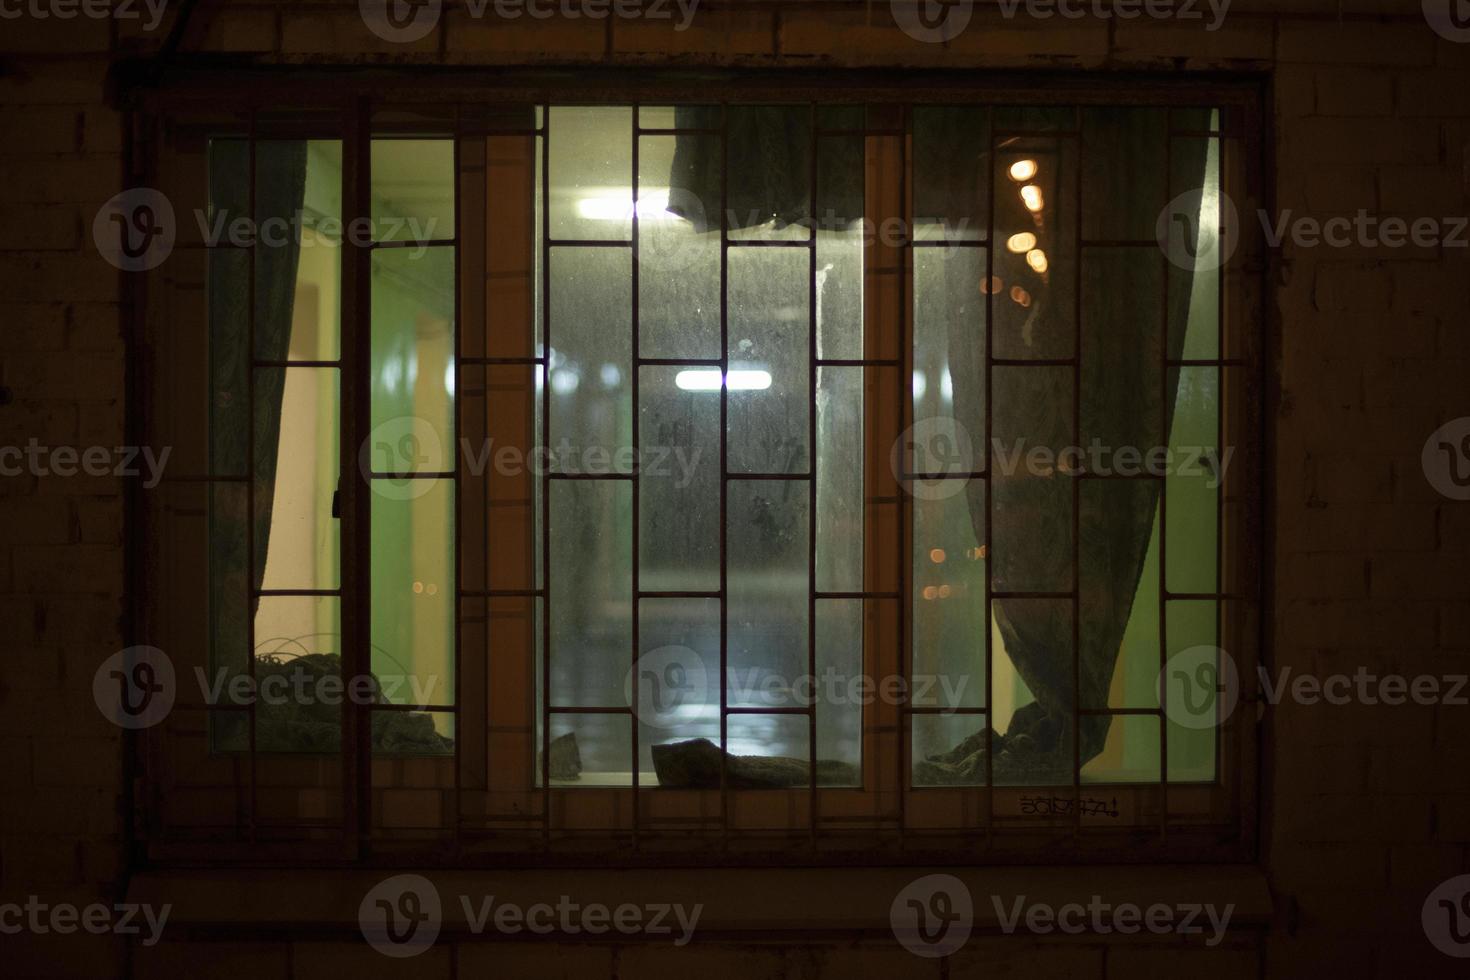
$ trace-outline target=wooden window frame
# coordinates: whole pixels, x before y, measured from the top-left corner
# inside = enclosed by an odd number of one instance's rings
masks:
[[[328,778],[340,791],[339,820],[273,826],[258,819],[257,769],[271,767],[297,792],[299,813],[320,809],[321,759],[227,760],[235,780],[235,822],[229,833],[194,833],[163,817],[172,749],[162,728],[132,734],[134,838],[151,864],[304,860],[350,865],[376,861],[455,866],[574,865],[592,856],[630,866],[784,864],[1215,862],[1250,860],[1258,846],[1261,741],[1252,711],[1239,710],[1219,733],[1221,763],[1215,784],[1118,786],[1134,819],[1119,825],[1084,817],[1081,806],[1043,820],[1026,812],[1028,796],[1078,793],[1083,787],[909,787],[905,712],[879,701],[863,716],[863,788],[713,792],[640,788],[570,789],[525,783],[535,763],[522,712],[530,692],[527,656],[476,659],[465,644],[486,644],[462,610],[456,621],[456,692],[487,691],[483,714],[460,707],[454,758],[373,759],[364,713],[346,709],[340,768]],[[300,69],[246,74],[179,69],[154,90],[135,93],[133,181],[161,188],[177,201],[201,202],[202,179],[176,151],[181,133],[241,122],[254,138],[310,133],[344,140],[344,222],[369,214],[369,141],[376,132],[450,134],[457,140],[460,366],[535,368],[536,357],[465,352],[492,304],[503,325],[525,317],[526,255],[499,250],[471,216],[517,221],[514,210],[497,212],[493,189],[524,180],[537,131],[524,128],[525,105],[809,102],[866,105],[867,219],[910,216],[908,104],[1218,106],[1233,154],[1228,189],[1244,214],[1266,204],[1264,85],[1258,77],[1164,78],[1149,76],[736,72],[706,75],[581,70],[574,78],[534,73],[396,73],[390,82]],[[871,243],[865,254],[869,390],[883,371],[894,375],[884,417],[867,400],[868,548],[866,554],[864,670],[874,677],[907,676],[906,604],[912,601],[906,531],[912,518],[888,466],[888,450],[910,419],[912,248]],[[1238,518],[1220,552],[1233,563],[1222,645],[1235,652],[1247,705],[1268,638],[1266,463],[1270,444],[1264,246],[1244,221],[1223,317],[1234,340],[1228,365],[1243,379],[1221,414],[1251,451],[1242,454]],[[342,473],[356,471],[356,448],[368,430],[365,341],[369,311],[368,250],[347,246],[342,261]],[[129,405],[142,432],[157,433],[169,332],[182,313],[175,281],[157,274],[129,279],[139,378]],[[366,647],[369,495],[361,480],[342,480],[342,590],[343,669],[355,673]],[[164,645],[169,594],[151,501],[134,498],[128,544],[146,578],[133,603],[138,642]],[[486,588],[468,598],[525,612],[537,590]],[[468,516],[455,498],[461,559],[478,516]],[[891,497],[901,511],[888,527],[870,502]],[[489,784],[491,772],[523,784],[502,793]],[[438,814],[437,821],[393,820],[402,811]],[[471,282],[466,269],[483,269],[488,283]]]

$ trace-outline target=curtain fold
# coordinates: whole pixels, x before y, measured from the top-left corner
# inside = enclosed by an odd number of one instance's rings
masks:
[[[695,223],[697,231],[717,231],[723,190],[727,191],[727,227],[734,232],[773,222],[777,230],[791,225],[837,227],[862,219],[862,197],[836,191],[849,183],[850,160],[841,152],[820,152],[817,159],[820,209],[811,200],[813,133],[809,106],[728,106],[728,169],[718,139],[677,138],[670,178],[670,211]],[[681,129],[719,129],[722,119],[719,107],[677,107],[674,124]],[[692,206],[691,198],[703,204],[702,210]],[[728,184],[721,180],[728,170]]]
[[[986,515],[983,498],[969,497],[972,525],[982,541],[988,517],[993,523],[992,581],[997,592],[1081,591],[1076,677],[1069,601],[1005,597],[994,602],[994,615],[1008,654],[1036,701],[1017,711],[1005,736],[1027,734],[1054,771],[1070,777],[1074,706],[1104,708],[1153,530],[1161,484],[1156,479],[1097,479],[1084,482],[1079,493],[1077,582],[1072,577],[1072,478],[1007,470],[991,446],[994,513]],[[1087,250],[1076,262],[1083,308],[1076,313],[1036,275],[1022,277],[1033,304],[1026,310],[997,295],[991,329],[1011,338],[1024,331],[1028,343],[1040,351],[1071,350],[1073,330],[1082,355],[1080,441],[1073,431],[1071,369],[1020,368],[994,400],[996,438],[1023,436],[1026,446],[1135,448],[1144,453],[1166,441],[1177,392],[1177,372],[1163,372],[1162,356],[1180,357],[1185,331],[1169,329],[1187,319],[1192,277],[1175,271],[1169,278],[1169,310],[1160,309],[1166,265],[1158,248],[1137,246]],[[1170,154],[1167,110],[1107,109],[1084,112],[1081,194],[1087,205],[1082,236],[1092,240],[1151,241],[1154,220],[1170,194],[1170,168],[1193,189],[1204,183],[1205,141],[1176,141]],[[955,416],[975,433],[985,432],[986,375],[972,340],[951,336],[950,357],[965,364],[953,377]],[[995,241],[1003,249],[1010,234],[1031,227],[1018,196],[996,194]],[[1094,715],[1080,718],[1079,767],[1101,753],[1112,719]],[[951,279],[952,303],[982,301],[973,283]],[[1067,234],[1076,215],[1062,215]]]

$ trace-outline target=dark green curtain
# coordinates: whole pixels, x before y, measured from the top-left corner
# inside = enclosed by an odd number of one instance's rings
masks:
[[[852,177],[861,180],[861,161],[854,162],[838,140],[822,139],[817,162],[818,206],[814,206],[811,193],[813,136],[811,109],[806,106],[732,106],[728,108],[728,227],[733,230],[751,228],[773,220],[777,228],[818,223],[825,228],[851,223],[863,217],[861,186],[852,194]],[[718,140],[682,137],[676,144],[671,176],[671,211],[700,224],[699,231],[718,230],[724,168]],[[719,107],[678,107],[675,113],[675,126],[681,129],[718,129],[722,121]],[[702,214],[680,204],[688,199],[689,194],[703,205]]]
[[[1163,345],[1172,359],[1181,355],[1186,322],[1192,278],[1175,270],[1170,277],[1168,311],[1161,308],[1167,266],[1159,248],[1133,246],[1091,249],[1074,258],[1066,246],[1051,249],[1054,290],[1037,273],[1015,262],[1009,281],[1027,289],[1033,305],[1024,309],[1004,294],[993,303],[996,356],[1067,357],[1077,344],[1082,352],[1080,446],[1136,447],[1143,452],[1165,440],[1177,393],[1178,372],[1162,372]],[[1036,700],[1018,711],[1006,735],[1028,734],[1059,771],[1070,771],[1074,688],[1080,682],[1080,705],[1104,707],[1151,537],[1161,485],[1154,479],[1096,479],[1082,482],[1079,498],[1077,587],[1080,591],[1079,660],[1074,683],[1070,602],[1013,597],[995,601],[995,617],[1009,655]],[[1176,140],[1170,149],[1166,110],[1118,108],[1083,111],[1081,185],[1085,240],[1151,242],[1157,215],[1171,196],[1170,163],[1178,191],[1203,185],[1206,147],[1204,140]],[[993,452],[993,582],[997,592],[1056,592],[1072,588],[1072,479],[1004,469]],[[1006,385],[994,395],[996,445],[1044,446],[1059,450],[1074,444],[1072,370],[1031,367],[1008,372]],[[974,432],[985,432],[986,375],[982,350],[962,336],[950,336],[955,416]],[[1011,234],[1033,228],[1018,194],[996,193],[995,235],[999,251]],[[1112,720],[1105,716],[1081,717],[1079,766],[1101,753]],[[972,283],[950,276],[951,303],[984,303]],[[977,537],[983,536],[986,522],[983,499],[968,497]],[[1073,311],[1068,270],[1080,276],[1081,310]],[[1076,175],[1066,170],[1069,154],[1059,152],[1051,161],[1061,168],[1060,189]],[[1068,232],[1075,214],[1059,215]],[[953,144],[974,151],[957,132]],[[1029,142],[1028,151],[1050,141]]]
[[[223,245],[210,250],[208,278],[211,474],[218,476],[250,476],[254,483],[254,512],[247,514],[249,496],[243,484],[219,482],[210,487],[210,546],[212,666],[244,672],[247,660],[248,624],[259,602],[250,595],[262,585],[269,547],[285,370],[256,368],[253,406],[250,385],[252,362],[250,318],[253,289],[255,359],[277,362],[288,356],[300,246],[298,231],[305,190],[307,147],[305,141],[262,141],[255,143],[255,228],[288,221],[285,245],[256,245],[252,282],[249,250]],[[213,140],[210,147],[210,209],[227,224],[250,213],[251,162],[249,141],[239,139]],[[254,536],[254,577],[249,576],[248,533]],[[248,475],[253,424],[254,472]]]
[[[1029,307],[996,297],[996,323],[985,324],[986,301],[970,257],[955,249],[946,257],[945,300],[953,311],[949,351],[955,418],[983,443],[987,378],[983,330],[993,330],[996,357],[1065,358],[1081,344],[1081,443],[1149,450],[1167,433],[1177,391],[1177,372],[1162,372],[1163,347],[1180,356],[1192,277],[1167,268],[1159,248],[1097,249],[1076,257],[1068,242],[1076,215],[1053,204],[1050,214],[1064,231],[1052,238],[1050,275],[1036,273],[1018,260],[1009,267],[1006,284],[1025,288]],[[1092,240],[1150,242],[1158,213],[1174,193],[1203,186],[1206,141],[1170,139],[1166,109],[1084,109],[1082,135],[1083,237]],[[1159,490],[1158,480],[1085,480],[1080,493],[1078,564],[1080,704],[1104,707],[1153,528]],[[977,540],[985,540],[987,516],[994,522],[991,562],[997,592],[1065,592],[1072,588],[1072,479],[1002,471],[992,454],[994,513],[986,515],[983,492],[965,494]],[[731,108],[728,139],[728,219],[733,229],[775,220],[777,226],[811,221],[809,113],[802,107]],[[1059,773],[1070,772],[1074,689],[1070,600],[1010,598],[995,601],[995,617],[1011,658],[1036,700],[1017,712],[1006,735],[1027,734]],[[994,438],[1060,450],[1074,444],[1071,369],[1035,367],[1011,374],[995,399]],[[943,132],[928,135],[960,165],[946,165],[939,179],[914,189],[924,215],[949,220],[983,214],[992,164],[989,130],[964,113],[950,113]],[[698,196],[709,216],[719,213],[722,159],[691,138],[677,146],[670,185]],[[994,230],[998,251],[1012,233],[1034,228],[1018,194],[995,194]],[[1054,201],[1077,179],[1077,155],[1062,148],[1072,140],[1030,139],[1025,148],[1044,154],[1050,144],[1057,174]],[[1083,717],[1079,765],[1098,755],[1106,739],[1110,718]],[[691,109],[678,112],[679,127],[718,126],[719,111]],[[1073,276],[1081,276],[1082,315],[1073,308]],[[1164,276],[1169,275],[1169,309],[1161,309]]]

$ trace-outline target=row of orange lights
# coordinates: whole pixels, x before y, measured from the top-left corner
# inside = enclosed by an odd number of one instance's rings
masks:
[[[1039,213],[1044,207],[1044,197],[1040,186],[1029,182],[1037,173],[1039,168],[1035,160],[1023,159],[1012,163],[1008,170],[1011,180],[1024,185],[1020,188],[1021,201],[1031,213]],[[1038,274],[1044,274],[1050,266],[1046,254],[1038,248],[1035,233],[1021,232],[1010,237],[1007,242],[1007,249],[1015,254],[1024,254],[1027,264]],[[1029,306],[1029,296],[1024,303],[1017,297],[1013,288],[1011,297],[1022,306]]]
[[[952,593],[952,587],[946,583],[938,586],[926,586],[921,593],[923,599],[931,601],[937,599],[949,598]],[[984,558],[987,553],[986,545],[965,549],[964,556],[972,560],[979,560]],[[939,564],[947,560],[946,550],[939,548],[930,549],[929,557],[932,563]]]

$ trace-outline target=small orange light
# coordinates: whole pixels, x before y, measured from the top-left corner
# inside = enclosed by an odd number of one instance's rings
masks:
[[[1028,181],[1037,174],[1038,167],[1036,161],[1032,159],[1023,159],[1015,162],[1009,167],[1008,172],[1012,180],[1019,182]]]
[[[424,590],[424,584],[420,581],[415,581],[412,587],[414,594],[422,594]]]
[[[951,587],[947,584],[940,586],[938,592],[940,599],[948,598],[951,594]]]
[[[1020,194],[1024,204],[1030,212],[1039,212],[1044,206],[1043,194],[1039,186],[1033,184],[1029,184],[1021,188]]]
[[[1003,280],[998,277],[991,277],[986,279],[982,279],[980,285],[980,293],[987,295],[994,293],[999,293],[1004,287]]]
[[[939,548],[934,548],[929,553],[930,560],[934,563],[943,563],[946,558],[946,554],[944,550]]]
[[[925,600],[932,600],[936,598],[938,591],[935,586],[929,586],[924,588],[922,595]]]
[[[1019,286],[1013,286],[1010,292],[1010,298],[1016,303],[1024,308],[1028,308],[1031,304],[1031,297],[1028,291]]]
[[[1043,274],[1047,271],[1049,264],[1044,251],[1038,248],[1032,250],[1027,253],[1026,258],[1027,263],[1037,274]]]

